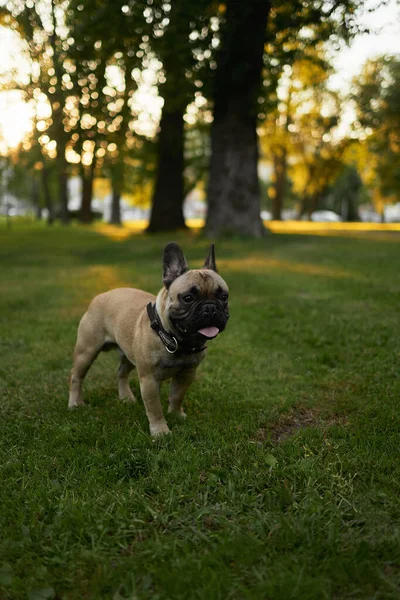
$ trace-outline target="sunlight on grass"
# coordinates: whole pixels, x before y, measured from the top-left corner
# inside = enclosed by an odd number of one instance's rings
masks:
[[[95,281],[95,285],[99,290],[106,289],[111,289],[119,287],[125,287],[129,285],[129,283],[121,279],[118,275],[118,270],[116,267],[107,265],[92,265],[86,269],[86,273],[84,281],[84,287],[88,287],[93,288],[93,284]]]
[[[264,224],[271,232],[279,234],[298,234],[330,236],[335,236],[339,235],[362,237],[368,236],[369,240],[373,234],[377,241],[390,239],[397,242],[397,239],[389,238],[388,233],[395,232],[400,232],[400,223],[375,223],[357,222],[347,223],[339,222],[335,223],[325,222],[297,221],[264,221]],[[106,236],[116,241],[124,241],[133,233],[143,232],[147,226],[147,221],[143,220],[137,220],[135,221],[125,221],[123,227],[101,223],[94,225],[94,230],[98,233]],[[200,218],[186,219],[187,226],[192,229],[201,229],[204,225],[204,219]]]
[[[390,231],[385,231],[313,231],[293,232],[286,232],[288,233],[297,233],[300,235],[312,235],[322,237],[328,237],[345,238],[382,242],[399,243],[400,239],[397,231]],[[287,233],[285,232],[278,232],[281,233]]]
[[[269,229],[275,233],[294,233],[298,234],[305,233],[310,234],[320,232],[355,232],[400,231],[400,223],[382,223],[360,222],[323,222],[301,221],[265,221],[264,223]]]
[[[220,266],[238,272],[245,272],[250,269],[271,270],[279,270],[304,274],[340,278],[354,278],[354,274],[343,269],[322,267],[318,265],[307,263],[303,264],[274,259],[265,258],[264,256],[250,256],[246,258],[219,261]],[[138,232],[145,227],[146,221],[128,221],[123,228],[105,224],[94,225],[94,228],[96,232],[106,236],[115,241],[125,241],[134,232]],[[203,219],[191,219],[186,221],[190,228],[202,227]],[[290,222],[274,222],[275,224],[284,225],[287,223],[292,226],[296,226],[297,222],[294,221]],[[326,224],[303,222],[299,222],[300,225],[316,225],[320,226]],[[106,272],[98,278],[108,280],[111,274]],[[307,233],[314,233],[318,235],[324,235],[326,233],[307,231]],[[306,230],[300,231],[292,230],[291,233],[306,233]],[[348,225],[350,224],[331,223],[327,225]],[[113,287],[121,287],[118,285],[110,285],[109,290]],[[282,233],[289,233],[282,228]],[[329,231],[325,235],[331,235]]]
[[[106,236],[115,241],[124,241],[131,236],[133,231],[142,231],[144,228],[144,222],[140,221],[134,222],[127,222],[124,227],[120,227],[115,225],[111,225],[106,223],[96,223],[93,227],[94,231],[98,233]]]
[[[144,220],[137,220],[133,221],[125,221],[122,227],[105,223],[98,223],[93,226],[93,229],[100,234],[106,236],[115,241],[124,241],[134,233],[141,233],[146,229],[148,222]],[[187,219],[186,222],[187,226],[192,229],[199,229],[203,227],[204,223],[204,219]]]
[[[244,258],[223,260],[219,260],[219,266],[237,272],[249,272],[249,270],[271,271],[275,270],[321,276],[336,278],[355,278],[355,274],[351,272],[338,268],[330,268],[308,263],[298,263],[275,259],[270,259],[260,255],[255,255]]]
[[[60,306],[58,312],[61,317],[81,317],[95,295],[120,287],[132,287],[132,282],[120,277],[118,268],[113,266],[105,265],[93,265],[84,269],[80,269],[72,279],[68,273],[67,280],[68,293],[69,299],[66,306]]]

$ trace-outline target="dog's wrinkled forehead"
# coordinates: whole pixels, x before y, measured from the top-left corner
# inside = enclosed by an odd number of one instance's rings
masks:
[[[193,287],[204,296],[210,296],[217,291],[227,293],[228,289],[227,285],[218,272],[216,264],[214,243],[211,245],[203,266],[201,269],[190,270],[185,257],[179,246],[175,242],[171,242],[164,247],[163,258],[163,282],[165,287],[169,292],[169,298],[175,298],[180,294],[188,293]]]
[[[202,296],[213,296],[218,289],[224,292],[228,292],[228,287],[226,283],[220,275],[213,271],[205,269],[201,269],[197,270],[192,270],[185,273],[175,280],[171,286],[169,291],[171,296],[175,299],[180,294],[188,293],[192,288],[196,288]]]

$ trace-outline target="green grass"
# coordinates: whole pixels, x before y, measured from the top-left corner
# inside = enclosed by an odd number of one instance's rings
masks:
[[[16,225],[0,232],[0,560],[0,598],[5,599],[280,599],[396,599],[400,597],[400,413],[399,237],[365,237],[271,236],[259,242],[228,240],[217,243],[217,260],[231,290],[231,320],[226,332],[213,343],[186,400],[187,422],[167,417],[173,435],[156,441],[150,438],[142,401],[130,406],[117,400],[115,373],[118,361],[115,353],[103,354],[90,371],[84,388],[88,407],[67,411],[68,380],[77,324],[93,295],[110,288],[128,284],[155,292],[160,288],[161,250],[170,237],[135,236],[117,242],[88,230]],[[207,241],[191,234],[173,236],[181,243],[192,266],[199,266],[206,255]],[[136,377],[132,386],[139,396]]]

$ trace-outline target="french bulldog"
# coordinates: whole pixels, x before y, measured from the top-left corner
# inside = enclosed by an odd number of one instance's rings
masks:
[[[141,391],[152,436],[170,433],[160,401],[160,389],[162,381],[171,379],[168,412],[175,412],[185,418],[182,403],[186,392],[195,377],[196,369],[206,356],[206,343],[225,330],[229,317],[228,295],[229,291],[227,284],[217,271],[213,243],[202,268],[189,270],[185,256],[177,244],[169,243],[163,251],[163,286],[156,297],[148,292],[131,288],[118,288],[98,295],[94,298],[79,324],[70,381],[69,407],[73,408],[83,404],[82,387],[83,381],[90,367],[100,352],[115,348],[119,351],[121,358],[117,374],[119,398],[136,401],[129,385],[129,373],[136,367]]]

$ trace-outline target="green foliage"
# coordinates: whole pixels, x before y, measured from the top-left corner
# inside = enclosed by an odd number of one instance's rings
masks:
[[[328,84],[332,69],[321,46],[309,48],[306,53],[301,52],[291,66],[286,65],[279,79],[279,101],[274,110],[271,110],[263,124],[262,146],[265,156],[272,162],[274,188],[271,192],[272,199],[279,204],[279,213],[283,206],[283,202],[288,195],[285,190],[287,182],[291,180],[294,194],[298,197],[300,214],[311,214],[323,200],[331,185],[343,167],[343,154],[348,144],[346,140],[338,141],[334,139],[341,113],[341,99],[338,93],[332,91]]]
[[[83,153],[85,142],[88,143],[86,164],[95,161],[98,169],[109,173],[116,169],[122,170],[120,164],[124,161],[125,155],[135,144],[134,116],[131,104],[139,83],[133,72],[138,72],[147,65],[144,58],[150,26],[146,24],[143,12],[146,6],[145,2],[136,2],[133,8],[129,9],[121,2],[99,4],[96,0],[73,1],[69,5],[67,14],[71,35],[76,40],[70,51],[70,58],[75,67],[72,78],[76,105],[79,112],[76,129],[79,133],[72,145],[79,154]],[[125,184],[121,181],[122,189]]]
[[[135,145],[125,153],[124,162],[124,189],[125,197],[134,205],[148,208],[150,206],[154,183],[156,164],[156,144],[154,139],[138,138]]]
[[[399,197],[400,191],[400,171],[399,166],[400,150],[400,61],[397,57],[382,57],[367,62],[364,66],[362,72],[353,82],[352,99],[356,109],[358,119],[356,132],[361,135],[370,153],[374,156],[376,181],[374,187],[378,190],[380,195],[389,200],[391,196]]]
[[[184,114],[188,104],[194,100],[199,110],[186,129],[185,182],[187,190],[206,178],[210,152],[208,132],[212,109],[218,94],[223,100],[221,114],[232,103],[241,104],[243,111],[273,125],[274,135],[268,154],[276,156],[288,151],[287,131],[290,117],[282,128],[277,87],[282,78],[302,62],[312,63],[328,76],[330,68],[320,49],[328,40],[332,49],[358,32],[357,22],[361,13],[369,8],[364,0],[344,0],[324,4],[317,0],[297,0],[291,3],[281,1],[273,3],[265,33],[263,87],[246,83],[263,51],[263,29],[258,41],[244,30],[245,19],[254,3],[218,2],[211,0],[117,0],[113,2],[94,0],[40,0],[33,2],[10,1],[0,10],[1,22],[14,28],[22,37],[30,65],[29,82],[15,85],[23,89],[26,100],[38,107],[46,101],[49,113],[38,120],[30,140],[25,140],[25,149],[33,155],[30,161],[37,169],[48,168],[66,182],[65,171],[88,179],[94,174],[109,177],[117,191],[132,193],[133,182],[145,175],[143,184],[149,193],[148,173],[156,173],[153,159],[149,162],[140,134],[139,116],[135,112],[133,99],[145,71],[151,67],[156,73],[154,82],[164,102],[163,112]],[[374,131],[368,138],[378,158],[376,171],[381,195],[396,195],[400,181],[398,169],[398,66],[395,60],[389,60],[370,77],[359,96],[365,116],[359,120],[363,127]],[[326,137],[336,125],[332,118],[316,119],[314,114],[313,119],[300,121],[296,145],[311,148],[314,189],[299,188],[297,176],[291,175],[300,195],[317,197],[341,168],[340,154],[330,141],[317,147],[307,128],[311,121],[314,130]],[[232,10],[233,28],[228,32],[227,15]],[[245,46],[252,58],[241,61]],[[227,75],[218,80],[217,74],[227,66]],[[204,103],[208,112],[206,125],[201,108]],[[30,168],[26,184],[37,175]],[[223,50],[220,42],[226,33]],[[260,51],[252,49],[258,43]],[[374,5],[375,10],[385,2]],[[62,198],[60,191],[54,198]]]
[[[309,60],[323,68],[327,67],[325,60],[320,60],[318,55],[322,45],[328,42],[332,50],[338,50],[344,41],[348,41],[355,35],[364,31],[358,23],[362,22],[361,15],[370,9],[364,0],[342,0],[325,5],[318,0],[298,0],[289,3],[284,0],[280,0],[273,3],[267,28],[266,51],[264,56],[265,72],[259,118],[263,120],[276,106],[278,101],[277,88],[279,80],[285,70],[300,60]],[[374,11],[386,4],[386,0],[381,0],[374,5]]]
[[[199,182],[205,183],[207,179],[208,167],[211,153],[210,134],[210,123],[198,121],[195,125],[187,128],[185,140],[185,157],[186,167],[184,172],[185,182],[185,194],[194,189]]]
[[[261,195],[261,209],[264,210],[272,211],[272,198],[274,194],[274,182],[268,180],[266,181],[261,179],[259,180]],[[285,178],[284,192],[282,208],[295,208],[298,204],[300,200],[299,196],[293,191],[293,183],[286,173]]]
[[[336,180],[332,185],[323,207],[330,209],[342,216],[344,221],[355,221],[359,219],[358,212],[358,207],[363,196],[363,184],[358,172],[353,166],[347,165],[342,170]]]
[[[1,281],[0,308],[0,431],[0,530],[0,596],[6,600],[33,598],[98,598],[185,599],[266,598],[306,600],[365,598],[397,599],[399,586],[400,534],[399,392],[398,247],[391,237],[270,236],[262,241],[223,240],[216,249],[219,268],[231,288],[231,322],[222,337],[214,341],[186,402],[188,420],[168,419],[174,433],[167,440],[151,440],[143,405],[126,405],[117,400],[115,373],[117,358],[111,353],[100,356],[85,382],[88,407],[72,412],[67,410],[67,388],[77,324],[93,295],[115,286],[130,285],[156,292],[161,284],[161,249],[169,237],[133,236],[116,241],[86,229],[32,228],[15,225],[13,232],[0,234]],[[192,266],[201,266],[208,243],[197,236],[177,234]]]

